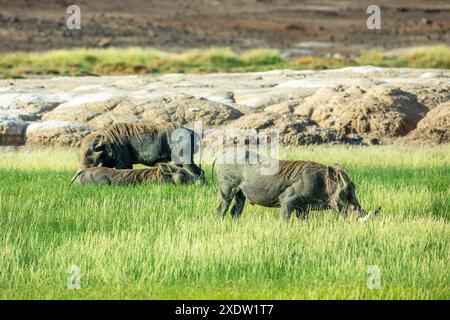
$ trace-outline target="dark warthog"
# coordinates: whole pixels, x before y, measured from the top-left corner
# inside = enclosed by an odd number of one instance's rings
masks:
[[[138,163],[150,166],[160,162],[164,162],[173,161],[180,164],[204,182],[204,173],[202,169],[195,164],[193,158],[195,153],[199,150],[200,142],[199,136],[192,130],[182,127],[177,127],[171,124],[163,125],[131,124],[125,123],[116,123],[105,129],[94,132],[84,138],[81,143],[79,154],[80,166],[80,170],[93,167],[107,167],[121,169],[132,169],[133,165]]]
[[[217,171],[222,199],[217,213],[220,218],[224,217],[233,199],[235,204],[231,210],[232,217],[237,218],[241,215],[246,198],[252,204],[256,204],[268,207],[281,207],[284,218],[289,219],[294,209],[298,218],[305,217],[309,209],[313,208],[319,210],[333,209],[349,216],[354,216],[361,221],[365,221],[372,215],[376,214],[379,209],[367,215],[356,198],[354,185],[343,168],[339,166],[326,166],[318,163],[307,161],[279,161],[278,169],[276,173],[269,175],[263,175],[260,170],[264,167],[260,164],[228,164],[218,165]]]
[[[152,182],[182,184],[193,184],[198,182],[198,177],[194,175],[184,168],[179,166],[165,163],[161,163],[153,167],[142,169],[116,169],[104,167],[99,167],[87,168],[76,173],[71,182],[77,181],[82,185],[93,184],[108,185],[112,184],[119,185],[126,185]]]

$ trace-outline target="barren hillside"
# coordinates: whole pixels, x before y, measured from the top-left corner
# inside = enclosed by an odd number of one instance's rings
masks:
[[[0,0],[0,51],[23,50],[29,51],[72,47],[141,46],[180,51],[188,48],[218,46],[228,46],[238,50],[257,47],[270,47],[282,49],[311,50],[320,50],[323,45],[317,46],[310,41],[326,42],[326,51],[353,52],[365,48],[382,47],[386,48],[450,42],[450,3],[446,1],[431,0],[426,2],[417,0],[377,1],[382,11],[382,30],[373,31],[366,28],[367,8],[374,1],[288,0],[182,0],[160,1],[156,0],[102,1],[79,0],[75,3],[81,7],[82,30],[66,31],[66,8],[73,2],[64,0],[47,0],[43,1],[21,0],[14,1]]]

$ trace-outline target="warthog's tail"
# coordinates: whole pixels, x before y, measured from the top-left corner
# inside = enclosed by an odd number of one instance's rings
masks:
[[[213,188],[214,192],[217,193],[217,191],[215,183],[214,172],[214,168],[216,160],[215,158],[212,164],[211,171],[211,176]]]
[[[199,168],[202,169],[202,150],[203,152],[202,147],[202,140],[200,139],[199,138],[200,142],[200,148],[199,152],[200,150],[199,157]]]
[[[70,184],[69,185],[70,187],[73,183],[83,171],[84,170],[78,170],[77,172],[71,180]]]

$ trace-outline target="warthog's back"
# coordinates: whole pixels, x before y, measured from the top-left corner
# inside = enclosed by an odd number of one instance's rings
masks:
[[[104,167],[96,167],[83,170],[77,178],[81,185],[90,184],[114,184],[123,185],[150,182],[164,182],[164,176],[159,168],[134,169],[126,169],[122,170]]]
[[[250,203],[254,203],[268,207],[276,207],[280,206],[280,196],[289,186],[296,186],[301,189],[309,189],[317,187],[319,188],[323,186],[323,175],[326,171],[326,166],[314,162],[304,161],[279,161],[278,171],[271,175],[263,175],[260,170],[254,171],[250,166],[246,168],[243,180],[241,184],[241,189],[246,196]]]
[[[251,204],[257,204],[268,207],[276,207],[280,206],[280,195],[289,187],[295,184],[305,188],[315,187],[320,188],[324,186],[324,176],[326,172],[326,166],[314,162],[306,161],[278,161],[278,170],[272,174],[262,174],[266,171],[260,169],[266,168],[260,164],[228,165],[219,166],[218,170],[221,187],[227,189],[228,186],[234,185],[240,189]]]

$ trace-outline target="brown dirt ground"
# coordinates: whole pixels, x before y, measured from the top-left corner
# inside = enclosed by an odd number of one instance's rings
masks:
[[[81,8],[83,29],[70,31],[65,29],[66,7],[74,2],[66,0],[0,0],[0,51],[24,50],[28,51],[75,47],[132,46],[152,47],[173,51],[214,46],[228,46],[238,50],[256,47],[292,48],[298,43],[308,41],[319,41],[334,42],[334,47],[325,50],[341,52],[355,52],[365,48],[379,47],[388,48],[450,42],[450,2],[433,0],[427,1],[415,0],[377,1],[382,10],[382,30],[373,31],[366,29],[366,8],[374,1],[288,0],[174,0],[168,1],[146,0],[75,1]]]

